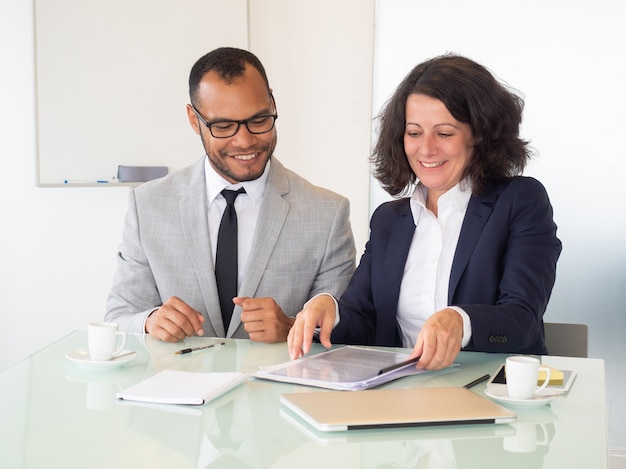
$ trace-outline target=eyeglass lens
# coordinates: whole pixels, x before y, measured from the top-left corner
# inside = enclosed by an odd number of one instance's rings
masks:
[[[234,136],[238,131],[241,124],[244,124],[249,132],[253,134],[260,134],[268,132],[273,128],[276,117],[274,114],[254,117],[243,121],[225,121],[214,123],[210,123],[209,128],[214,138],[226,138]]]

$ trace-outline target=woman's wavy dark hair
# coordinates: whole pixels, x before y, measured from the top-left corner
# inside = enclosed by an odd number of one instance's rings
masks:
[[[490,182],[522,173],[531,155],[528,143],[519,137],[519,127],[521,123],[524,104],[523,99],[498,82],[485,67],[465,57],[448,54],[433,58],[416,66],[402,81],[380,114],[380,133],[370,159],[374,166],[374,175],[386,191],[393,196],[407,194],[417,179],[408,162],[404,147],[404,138],[407,100],[410,94],[422,94],[442,101],[455,119],[470,126],[474,141],[473,153],[461,177],[470,179],[473,193],[479,196]]]

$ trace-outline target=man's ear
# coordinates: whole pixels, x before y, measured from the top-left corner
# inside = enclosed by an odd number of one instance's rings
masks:
[[[196,134],[200,135],[200,123],[198,117],[195,112],[193,108],[190,104],[187,104],[186,108],[189,122]]]

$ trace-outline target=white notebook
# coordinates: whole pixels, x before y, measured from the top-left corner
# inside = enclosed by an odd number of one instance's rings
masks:
[[[216,398],[242,383],[249,377],[245,374],[238,372],[215,372],[205,373],[171,370],[164,370],[126,389],[116,393],[116,398],[125,400],[164,404],[202,405]]]

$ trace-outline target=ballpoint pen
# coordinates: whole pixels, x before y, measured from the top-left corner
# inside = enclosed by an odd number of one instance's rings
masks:
[[[182,349],[175,352],[175,354],[185,354],[200,350],[221,346],[225,345],[225,342],[220,342],[216,343],[204,346],[188,348]]]
[[[490,374],[486,374],[476,379],[465,385],[464,387],[468,389],[481,383],[484,381],[488,380],[490,378]]]
[[[407,360],[387,367],[380,369],[379,373],[377,374],[381,375],[388,372],[401,368],[407,365],[412,363],[416,363],[420,358],[420,356],[418,356]]]

